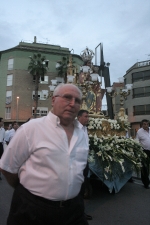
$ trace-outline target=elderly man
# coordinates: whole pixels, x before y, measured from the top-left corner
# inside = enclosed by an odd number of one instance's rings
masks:
[[[7,150],[2,157],[0,164],[2,171],[10,185],[11,185],[15,188],[7,224],[10,225],[50,225],[66,225],[87,225],[88,223],[84,215],[84,205],[83,200],[79,193],[82,183],[84,180],[83,171],[87,163],[88,147],[85,137],[79,122],[75,120],[80,107],[82,96],[81,91],[75,86],[71,84],[60,84],[54,91],[52,99],[52,109],[47,116],[38,119],[32,120],[28,123],[26,123],[20,127],[8,146]]]
[[[147,165],[145,165],[143,164],[141,171],[141,178],[145,188],[148,189],[149,187],[150,180],[149,179],[149,168],[150,152],[150,132],[149,121],[145,119],[144,118],[141,122],[141,127],[138,131],[136,137],[136,138],[141,144],[143,148],[145,153],[147,154],[148,160]]]

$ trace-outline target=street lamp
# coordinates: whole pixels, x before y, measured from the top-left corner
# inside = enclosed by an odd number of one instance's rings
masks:
[[[17,109],[16,118],[17,123],[18,121],[18,107],[19,101],[19,97],[17,95],[17,106],[16,111]]]
[[[120,107],[121,107],[119,111],[123,109],[122,108],[124,104],[124,100],[126,100],[128,95],[130,95],[131,89],[132,91],[132,86],[134,85],[130,84],[126,84],[125,87],[127,88],[123,88],[124,79],[123,77],[119,77],[121,78],[117,78],[119,79],[119,83],[121,84],[120,90],[118,92],[114,90],[113,91],[113,87],[106,87],[107,92],[110,97],[113,98],[118,95],[119,97],[120,95]]]

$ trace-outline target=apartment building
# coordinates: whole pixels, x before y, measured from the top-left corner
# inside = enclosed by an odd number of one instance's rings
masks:
[[[130,136],[135,137],[137,131],[140,127],[140,122],[144,119],[148,119],[150,122],[150,60],[149,60],[144,61],[135,63],[132,67],[127,70],[125,75],[124,76],[124,83],[113,83],[112,87],[114,92],[119,93],[112,98],[113,108],[114,117],[116,117],[119,110],[121,106],[120,103],[120,94],[119,94],[122,88],[126,88],[125,84],[131,84],[133,85],[129,95],[123,101],[123,106],[125,109],[127,116],[128,114],[128,119],[131,124]]]
[[[33,115],[34,111],[34,91],[35,83],[32,75],[28,72],[28,67],[30,60],[29,56],[33,56],[33,54],[39,52],[46,57],[48,70],[44,77],[44,80],[40,78],[39,85],[39,90],[38,94],[39,98],[38,105],[38,109],[37,113],[39,117],[47,114],[51,107],[51,98],[47,98],[49,91],[49,85],[51,84],[51,80],[56,78],[58,74],[56,67],[57,62],[62,60],[62,57],[67,57],[70,53],[70,49],[56,45],[37,43],[35,36],[34,38],[34,42],[32,43],[21,42],[16,46],[10,49],[5,50],[0,52],[0,116],[4,118],[5,124],[8,124],[15,120],[16,120],[21,124]],[[80,56],[72,53],[73,60],[77,68],[79,69],[83,62]]]
[[[120,107],[121,109],[120,100],[120,94],[119,94],[122,88],[123,90],[124,86],[124,83],[122,83],[114,82],[112,86],[113,87],[113,91],[118,94],[115,96],[113,92],[112,95],[114,95],[114,97],[112,99],[113,108],[114,118],[117,118],[117,114],[118,114]],[[126,105],[121,106],[123,107]]]
[[[125,76],[124,74],[125,84],[129,83],[133,83],[133,88],[130,95],[129,95],[125,101],[125,107],[128,114],[128,117],[131,124],[132,129],[131,130],[131,135],[134,136],[136,135],[136,131],[140,128],[140,124],[141,120],[146,119],[150,120],[150,60],[149,60],[144,61],[135,63],[132,67],[127,70]]]

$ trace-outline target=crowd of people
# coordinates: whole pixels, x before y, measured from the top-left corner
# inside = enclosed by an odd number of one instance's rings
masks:
[[[1,116],[0,118],[0,160],[2,156],[4,151],[9,143],[13,137],[15,133],[19,126],[17,122],[15,120],[11,125],[10,123],[5,131],[4,126],[3,118]],[[2,180],[1,173],[0,171],[0,180]]]
[[[87,127],[89,116],[87,110],[80,110],[82,99],[82,94],[79,88],[72,84],[60,84],[55,88],[52,99],[52,108],[47,116],[30,120],[19,127],[16,121],[10,126],[6,132],[3,127],[3,118],[0,118],[0,169],[8,182],[14,189],[13,196],[7,222],[8,225],[44,225],[50,224],[55,225],[63,224],[72,225],[87,225],[89,219],[93,218],[86,214],[84,208],[84,194],[88,171],[88,165],[87,161],[89,149]],[[150,134],[149,121],[143,120],[141,129],[137,133],[137,137],[148,157],[150,157]],[[146,189],[149,186],[148,167],[144,168],[145,164],[142,168],[143,181]],[[7,145],[6,150],[3,149],[4,143]]]

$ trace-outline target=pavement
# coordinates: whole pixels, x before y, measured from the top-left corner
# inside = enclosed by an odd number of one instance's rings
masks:
[[[0,180],[0,225],[5,225],[6,223],[7,216],[9,212],[10,205],[13,192],[13,188],[10,187],[5,179],[3,175],[0,176],[2,176],[2,180]]]
[[[107,187],[98,180],[91,180],[90,182],[92,186],[93,192],[92,196],[89,200],[85,200],[85,209],[86,213],[92,216],[93,220],[89,221],[89,225],[150,225],[150,189],[145,189],[142,184],[140,179],[134,179],[134,183],[127,182],[123,188],[121,189],[119,193],[115,194],[110,194]],[[7,183],[4,177],[2,175],[2,181],[0,181],[0,225],[6,225],[6,222],[10,206],[13,190]]]

